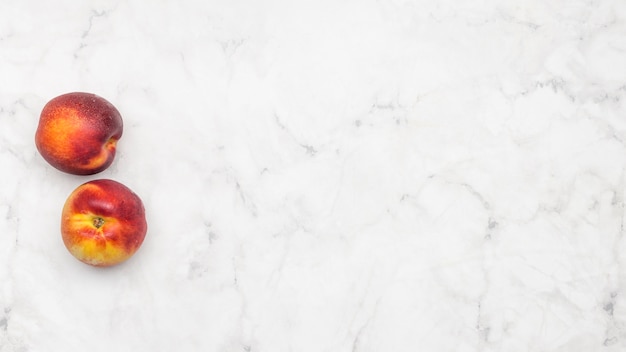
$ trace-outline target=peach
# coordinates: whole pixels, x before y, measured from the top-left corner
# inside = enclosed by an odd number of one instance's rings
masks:
[[[144,206],[140,198],[126,186],[116,181],[105,179],[100,179],[87,182],[81,185],[70,194],[63,208],[61,223],[61,230],[63,242],[71,254],[79,260],[87,264],[95,266],[110,266],[118,264],[132,257],[143,243],[147,230]]]
[[[119,111],[109,102],[103,98],[91,93],[73,92],[56,97],[49,101],[42,110],[35,138],[36,147],[44,159],[55,168],[64,172],[77,175],[89,175],[99,173],[110,166],[115,156],[117,141],[121,138],[123,130],[123,122]]]

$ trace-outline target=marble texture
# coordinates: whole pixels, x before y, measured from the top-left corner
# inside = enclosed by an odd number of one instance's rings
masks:
[[[229,1],[79,1],[3,0],[0,9],[0,351],[215,351],[240,352],[501,351],[624,351],[626,347],[626,243],[624,237],[626,169],[626,2],[619,0],[497,0]],[[59,232],[61,208],[70,192],[84,181],[107,177],[126,184],[144,199],[150,228],[142,249],[130,261],[108,270],[91,268],[73,259],[63,246]],[[33,138],[42,106],[54,96],[72,91],[89,91],[109,99],[121,112],[126,126],[113,166],[99,175],[84,177],[64,175],[47,164],[36,151]]]

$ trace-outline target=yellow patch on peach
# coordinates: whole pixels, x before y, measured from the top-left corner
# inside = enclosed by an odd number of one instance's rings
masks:
[[[71,254],[81,261],[88,264],[96,266],[108,266],[112,263],[118,263],[128,259],[129,255],[121,248],[112,246],[105,241],[85,240],[78,244],[70,246],[69,250]]]
[[[104,164],[106,160],[110,157],[111,152],[115,151],[116,147],[117,140],[111,138],[107,142],[103,147],[98,155],[92,158],[87,164],[83,166],[86,169],[96,168],[100,165]]]
[[[54,119],[50,119],[46,121],[45,135],[42,137],[46,141],[62,141],[65,143],[59,143],[49,142],[49,151],[52,156],[61,160],[69,160],[73,152],[71,144],[66,142],[71,140],[81,134],[80,118],[75,110],[70,108],[59,108],[55,114],[59,116],[63,116],[63,118]]]

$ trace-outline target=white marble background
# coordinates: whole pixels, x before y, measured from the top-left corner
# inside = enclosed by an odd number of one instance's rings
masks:
[[[626,347],[626,259],[624,190],[626,182],[626,2],[622,0],[453,0],[431,1],[385,0],[84,1],[2,0],[0,12],[0,351],[224,351],[229,352],[508,351],[624,351]],[[61,207],[75,186],[94,178],[111,178],[126,184],[144,199],[150,228],[142,249],[125,264],[104,271],[79,263],[64,249],[59,232]],[[120,109],[126,125],[113,167],[94,177],[64,175],[47,164],[34,149],[34,134],[42,106],[53,97],[73,90],[101,94]]]

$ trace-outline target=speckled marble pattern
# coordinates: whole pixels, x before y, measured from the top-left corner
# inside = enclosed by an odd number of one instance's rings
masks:
[[[277,1],[74,1],[6,0],[0,9],[0,351],[217,351],[240,352],[503,351],[624,351],[626,347],[626,259],[624,191],[626,183],[626,2],[620,0],[486,1]],[[75,186],[95,178],[112,178],[132,188],[145,202],[149,228],[143,247],[129,262],[106,270],[88,267],[71,257],[62,244],[59,228],[62,204]],[[35,150],[34,134],[42,107],[50,98],[70,91],[88,91],[105,97],[119,109],[126,125],[114,164],[102,174],[86,177],[66,175],[49,166]]]

